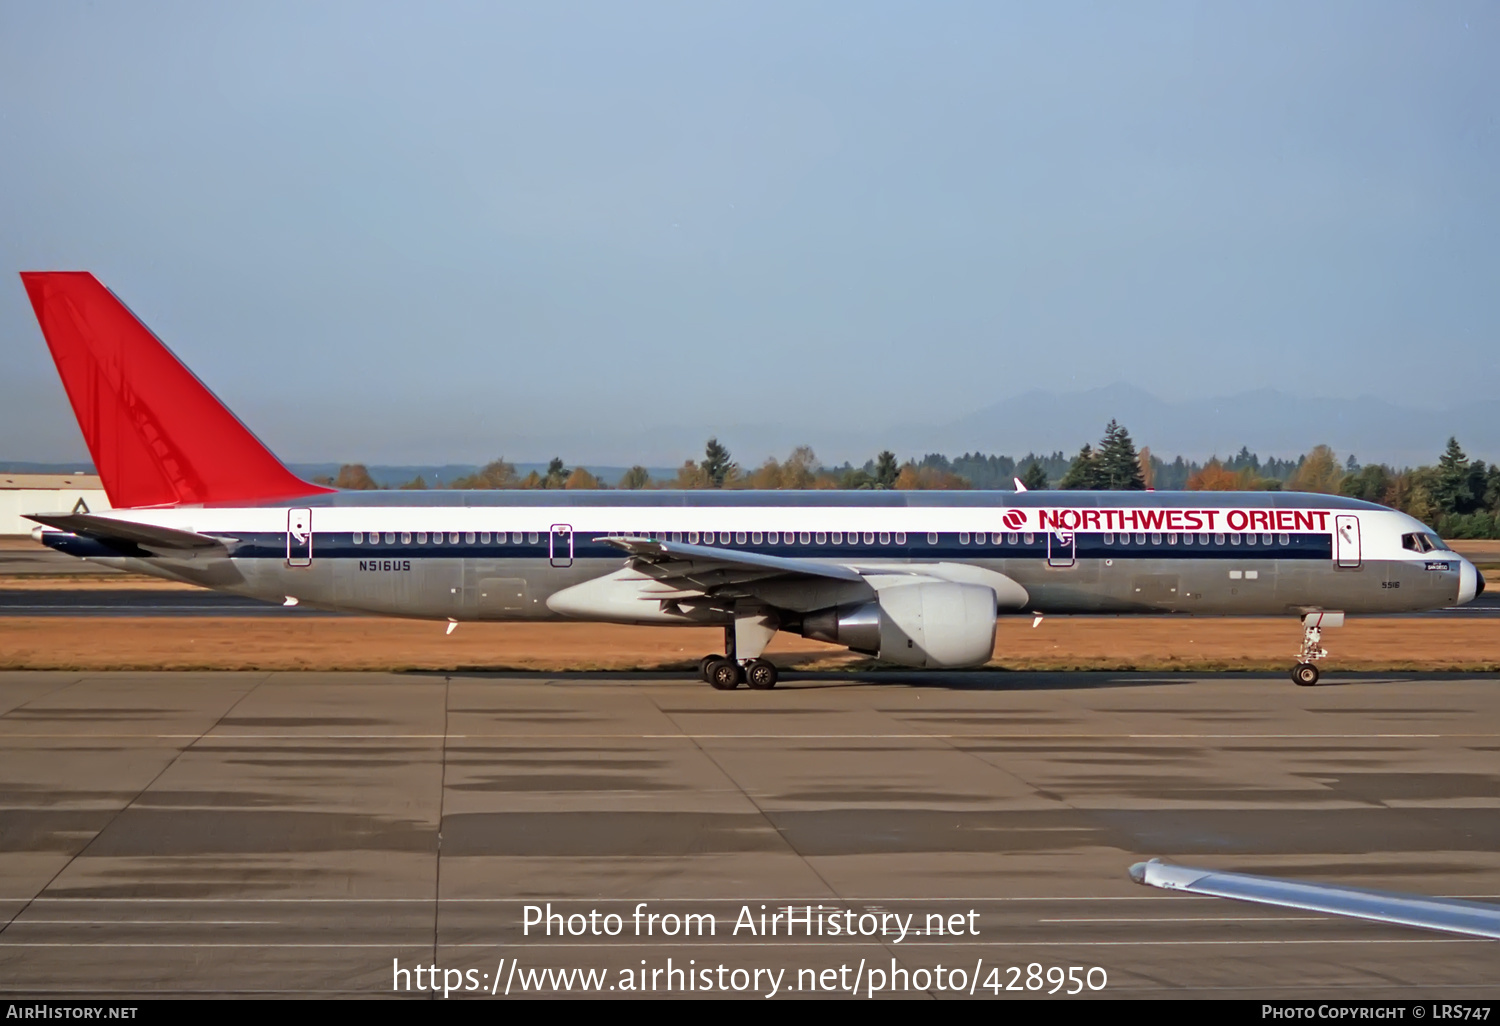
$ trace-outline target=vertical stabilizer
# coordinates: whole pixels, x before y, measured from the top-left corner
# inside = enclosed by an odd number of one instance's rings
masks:
[[[252,502],[304,496],[332,490],[296,478],[105,286],[87,272],[22,272],[21,277],[109,499],[116,508],[221,502]]]

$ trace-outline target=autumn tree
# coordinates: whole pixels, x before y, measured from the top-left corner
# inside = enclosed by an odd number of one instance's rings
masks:
[[[711,479],[705,469],[690,459],[685,461],[682,467],[678,471],[672,487],[683,489],[703,489],[712,487]]]
[[[403,483],[398,487],[402,490],[425,490],[429,487],[420,473],[413,480]]]
[[[341,466],[333,483],[335,487],[347,490],[377,490],[379,486],[370,475],[365,465],[361,464],[346,464]]]
[[[497,458],[486,465],[474,474],[455,478],[448,486],[455,489],[468,489],[485,490],[515,488],[519,486],[515,467],[501,458]]]
[[[598,489],[602,486],[595,476],[584,468],[580,467],[572,470],[562,486],[567,489]]]
[[[1245,490],[1245,475],[1247,471],[1243,470],[1237,473],[1227,468],[1216,457],[1211,459],[1199,470],[1189,476],[1186,486],[1189,491],[1234,491]]]
[[[1326,445],[1318,445],[1309,451],[1287,485],[1289,490],[1330,494],[1337,494],[1345,473],[1332,449]]]

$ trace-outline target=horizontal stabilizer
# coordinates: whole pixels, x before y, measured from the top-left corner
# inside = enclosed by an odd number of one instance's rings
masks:
[[[216,537],[152,525],[140,524],[92,514],[39,514],[27,515],[28,519],[56,529],[108,543],[121,543],[150,549],[195,550],[225,547],[226,543],[237,540]]]
[[[1165,889],[1306,910],[1500,940],[1500,906],[1463,900],[1377,891],[1180,866],[1154,859],[1131,866],[1130,875],[1136,882]]]

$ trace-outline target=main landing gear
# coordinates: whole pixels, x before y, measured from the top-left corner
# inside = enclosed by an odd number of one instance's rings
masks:
[[[699,662],[700,677],[717,690],[735,690],[742,682],[755,690],[768,690],[775,687],[779,678],[777,667],[767,659],[756,657],[741,662],[737,657],[737,646],[736,627],[726,627],[726,655],[711,654],[703,657]],[[764,640],[756,638],[761,649],[774,631],[765,632]]]
[[[1303,619],[1304,634],[1302,645],[1298,655],[1299,661],[1291,672],[1291,680],[1299,686],[1310,687],[1317,685],[1321,675],[1314,661],[1327,657],[1328,651],[1321,646],[1322,628],[1342,626],[1344,617],[1342,612],[1319,612],[1304,614]]]
[[[775,687],[779,679],[777,667],[767,659],[752,659],[742,666],[736,661],[719,655],[709,655],[700,660],[700,676],[716,690],[733,690],[743,683],[756,690],[768,690]]]

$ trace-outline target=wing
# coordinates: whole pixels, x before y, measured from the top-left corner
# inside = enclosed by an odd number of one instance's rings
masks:
[[[124,521],[92,514],[70,513],[26,515],[33,521],[71,533],[127,548],[143,548],[153,550],[198,550],[216,548],[226,548],[226,544],[237,540]]]
[[[1463,900],[1384,892],[1180,866],[1154,859],[1131,866],[1130,875],[1136,882],[1165,889],[1306,910],[1500,940],[1500,906]]]

